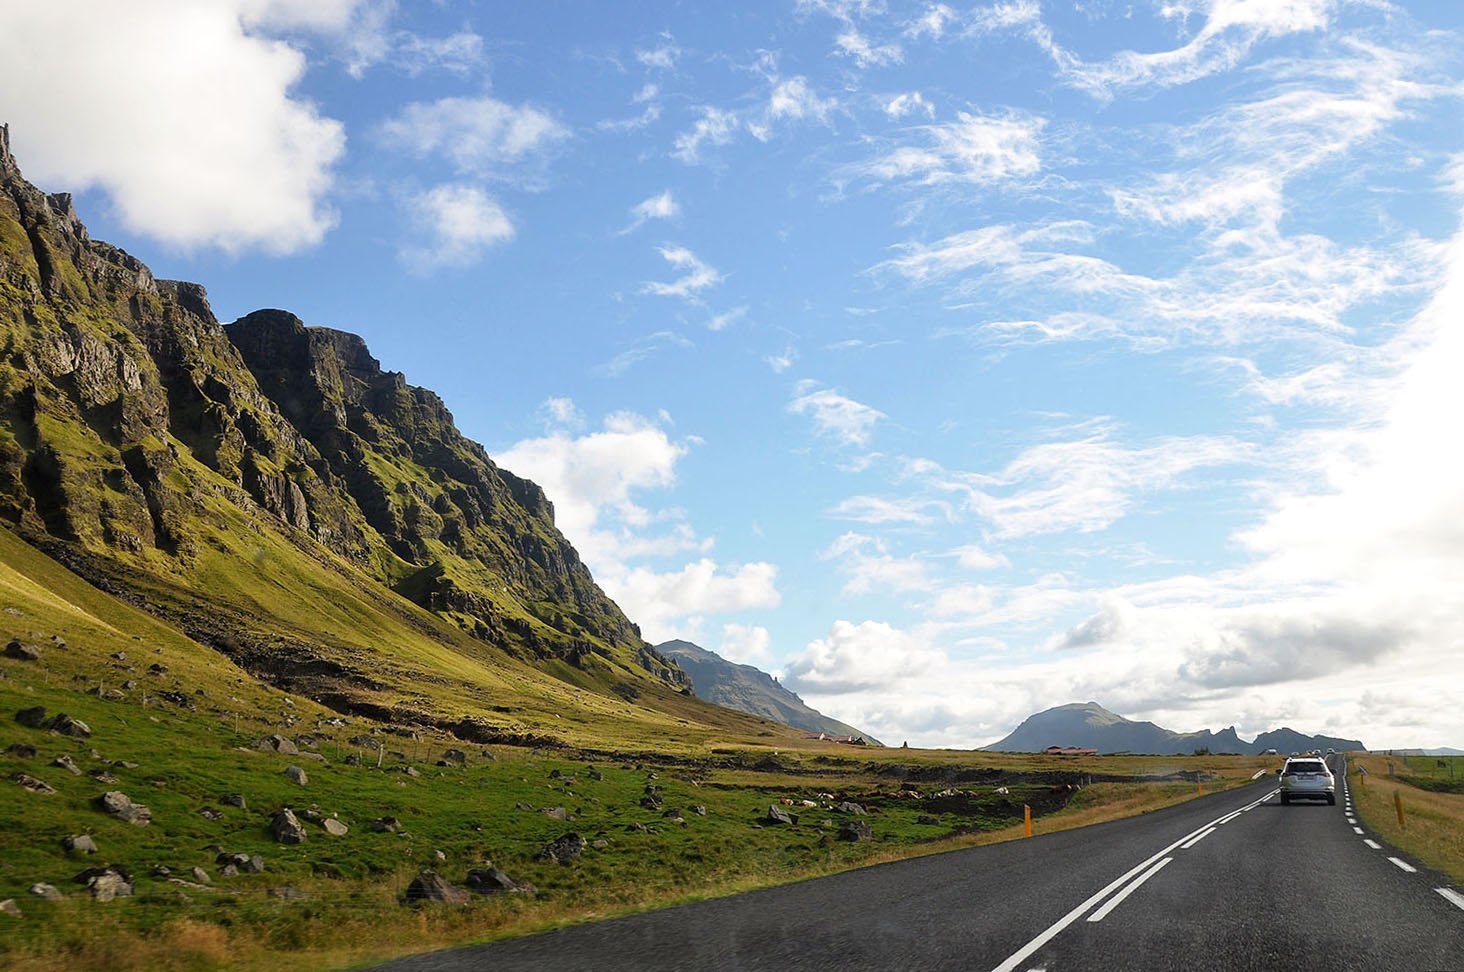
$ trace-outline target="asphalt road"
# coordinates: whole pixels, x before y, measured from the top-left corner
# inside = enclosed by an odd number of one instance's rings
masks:
[[[1224,972],[1301,968],[1379,972],[1464,971],[1464,892],[1350,822],[1345,790],[1335,806],[1309,802],[1279,806],[1272,776],[1246,787],[1131,819],[1023,840],[872,867],[817,880],[485,945],[412,957],[380,966],[378,972],[509,972],[513,970],[944,970],[1014,972],[1085,970]]]

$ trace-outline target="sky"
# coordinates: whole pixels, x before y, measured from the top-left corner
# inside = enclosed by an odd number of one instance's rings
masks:
[[[437,392],[501,466],[540,482],[593,575],[653,642],[681,637],[773,673],[815,707],[893,743],[964,748],[992,743],[1040,708],[1085,700],[1180,731],[1236,725],[1244,737],[1283,725],[1358,738],[1371,747],[1464,745],[1464,4],[1375,0],[1012,0],[954,3],[836,0],[654,3],[319,0],[9,0],[0,11],[0,113],[25,176],[49,191],[71,191],[93,236],[123,246],[163,276],[203,282],[221,322],[269,306],[363,336],[383,366]]]

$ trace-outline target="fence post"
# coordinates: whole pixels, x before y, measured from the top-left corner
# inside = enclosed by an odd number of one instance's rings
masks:
[[[1399,791],[1394,790],[1394,803],[1397,818],[1400,828],[1406,828],[1405,814]]]

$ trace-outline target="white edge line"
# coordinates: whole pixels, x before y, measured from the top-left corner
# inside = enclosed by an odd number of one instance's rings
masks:
[[[1373,840],[1369,839],[1364,839],[1363,843],[1370,847],[1371,849],[1378,850],[1382,849],[1380,844]]]
[[[1449,888],[1436,888],[1435,891],[1461,909],[1464,909],[1464,896],[1456,892]]]
[[[1212,826],[1181,845],[1180,849],[1189,849],[1211,834],[1215,832],[1216,828]]]
[[[1110,893],[1143,869],[1147,867],[1211,824],[1206,824],[1148,858],[1091,896],[1034,938],[994,969],[993,972],[1013,972],[1019,965]],[[1274,790],[1245,807],[1242,812],[1247,811],[1276,795],[1279,790]]]
[[[1410,873],[1416,873],[1416,868],[1396,857],[1389,857],[1388,860],[1404,871]]]
[[[1131,894],[1166,865],[1174,859],[1167,856],[1154,865],[1112,897],[1098,909],[1086,919],[1090,922],[1100,922]]]

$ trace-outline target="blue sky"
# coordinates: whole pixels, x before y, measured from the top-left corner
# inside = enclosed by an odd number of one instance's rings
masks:
[[[123,245],[163,275],[204,282],[221,321],[270,305],[364,336],[382,364],[443,395],[463,429],[508,468],[542,483],[597,579],[654,641],[680,636],[778,674],[815,706],[891,741],[959,747],[990,743],[1035,709],[1086,699],[1178,729],[1292,726],[1357,735],[1372,746],[1461,744],[1464,731],[1464,475],[1456,418],[1463,412],[1464,5],[1363,0],[1027,0],[958,4],[804,0],[735,4],[492,3],[266,0],[22,3],[0,15],[0,112],[26,176],[49,190],[72,190],[94,236]]]

